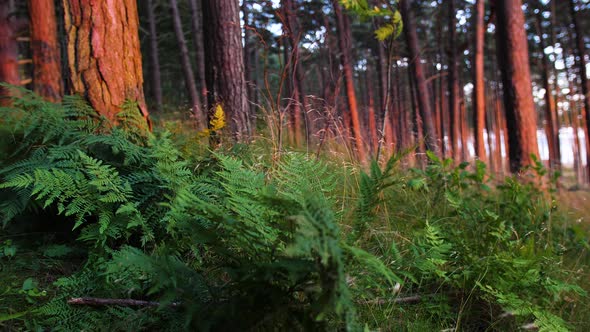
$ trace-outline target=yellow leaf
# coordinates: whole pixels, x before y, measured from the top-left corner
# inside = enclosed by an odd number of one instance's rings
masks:
[[[225,119],[225,115],[222,107],[219,103],[215,106],[215,110],[212,117],[211,116],[210,125],[210,130],[213,131],[217,131],[225,127],[226,124]]]

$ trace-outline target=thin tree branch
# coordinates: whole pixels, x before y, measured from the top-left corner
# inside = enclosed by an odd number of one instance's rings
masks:
[[[154,307],[162,305],[160,302],[139,300],[131,299],[114,299],[104,298],[84,297],[79,298],[70,298],[67,302],[68,304],[77,305],[103,306],[113,305],[124,306],[133,306]],[[167,305],[172,307],[176,307],[180,306],[180,302],[173,302]]]

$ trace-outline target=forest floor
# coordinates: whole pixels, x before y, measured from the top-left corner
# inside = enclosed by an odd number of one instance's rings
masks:
[[[557,197],[560,202],[566,206],[567,213],[572,215],[575,218],[580,220],[578,221],[582,223],[590,224],[590,190],[566,190],[559,191]]]

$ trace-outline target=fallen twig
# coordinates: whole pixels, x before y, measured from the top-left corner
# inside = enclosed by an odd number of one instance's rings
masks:
[[[412,304],[420,302],[423,298],[419,295],[414,295],[410,296],[404,297],[399,297],[388,299],[379,298],[371,300],[362,301],[358,301],[365,304],[374,304],[381,305],[390,303],[399,304]]]
[[[107,306],[109,305],[128,306],[135,306],[154,307],[162,305],[160,302],[139,300],[131,299],[116,299],[102,298],[84,297],[79,298],[72,298],[67,301],[68,304],[77,305]],[[173,302],[167,305],[174,307],[180,306],[180,302]]]

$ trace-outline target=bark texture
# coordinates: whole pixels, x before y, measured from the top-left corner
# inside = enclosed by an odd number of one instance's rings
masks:
[[[483,131],[484,131],[486,115],[485,90],[484,75],[484,44],[485,40],[484,17],[485,5],[484,0],[477,0],[475,11],[475,20],[474,22],[475,30],[474,75],[474,90],[473,94],[474,112],[474,125],[475,149],[476,155],[480,160],[485,161],[486,159],[485,147]],[[487,136],[490,136],[489,131]]]
[[[302,122],[302,118],[307,114],[303,89],[303,71],[301,68],[301,63],[299,47],[300,35],[300,29],[293,0],[282,0],[281,3],[283,15],[283,21],[284,29],[288,37],[290,50],[286,64],[290,66],[289,84],[291,88],[290,104],[294,133],[295,143],[298,147],[301,143],[302,133],[301,135]],[[308,132],[306,127],[306,133]]]
[[[458,80],[459,74],[457,62],[456,18],[455,5],[455,0],[449,0],[448,15],[449,42],[448,47],[449,65],[448,88],[449,89],[448,108],[450,120],[450,145],[453,152],[452,156],[457,162],[461,157],[461,150],[459,144],[463,145],[465,142],[460,142],[461,132],[461,126],[459,96],[459,87]]]
[[[0,0],[0,82],[2,82],[14,85],[19,85],[20,83],[18,71],[18,47],[16,37],[17,28],[15,24],[15,18],[11,14],[11,9],[8,0]],[[9,96],[9,90],[0,87],[0,105],[6,104],[7,102],[4,97]]]
[[[347,22],[347,18],[344,14],[338,0],[332,0],[337,22],[338,41],[340,52],[340,59],[342,67],[347,98],[351,121],[353,134],[359,159],[365,162],[366,158],[365,148],[363,140],[357,101],[354,85],[352,64],[351,60],[351,32],[349,23]]]
[[[425,77],[421,59],[420,48],[417,35],[415,23],[410,8],[411,0],[401,0],[399,3],[404,25],[404,33],[408,45],[411,61],[411,67],[416,89],[416,97],[421,120],[422,120],[423,133],[425,137],[426,148],[440,155],[440,150],[437,142],[436,131],[434,125],[434,118],[430,102],[430,94]]]
[[[545,96],[544,94],[545,104],[544,110],[545,130],[548,142],[549,156],[549,164],[552,169],[559,169],[561,156],[559,138],[559,128],[555,100],[553,93],[553,89],[549,81],[550,65],[544,50],[545,50],[545,39],[542,28],[541,23],[543,20],[542,12],[538,11],[536,18],[535,26],[539,40],[539,47],[541,55],[541,73],[542,83],[545,90]]]
[[[205,43],[206,74],[208,91],[208,101],[210,109],[219,104],[223,107],[226,119],[230,121],[230,128],[234,140],[241,142],[247,141],[251,133],[247,92],[244,69],[242,37],[239,14],[239,5],[238,0],[202,0],[203,16]]]
[[[574,0],[569,1],[573,25],[575,31],[577,55],[579,60],[577,62],[579,69],[579,74],[581,81],[582,94],[584,95],[583,102],[584,107],[583,112],[585,115],[585,122],[586,152],[587,162],[586,169],[587,175],[588,173],[587,181],[590,181],[590,83],[587,74],[587,62],[585,56],[585,52],[586,54],[584,39],[582,31],[575,6]]]
[[[150,37],[150,50],[151,72],[151,83],[153,95],[155,102],[157,110],[161,110],[162,105],[163,101],[162,93],[161,80],[161,74],[159,57],[158,44],[158,38],[156,22],[154,11],[155,10],[153,0],[147,0],[147,10],[149,27]]]
[[[53,0],[29,0],[28,3],[30,19],[30,27],[31,43],[33,62],[33,90],[38,94],[50,101],[56,102],[62,99],[63,92],[60,57],[60,46],[57,39],[57,26],[54,2]]]
[[[121,105],[127,100],[136,102],[143,117],[147,119],[148,113],[144,97],[140,45],[138,33],[138,16],[136,0],[63,0],[64,14],[64,25],[66,34],[68,74],[72,93],[80,94],[86,97],[90,104],[95,110],[109,119],[115,121]]]
[[[367,120],[370,136],[370,142],[373,154],[377,154],[377,150],[379,137],[378,136],[375,106],[373,90],[374,88],[373,81],[373,77],[371,69],[371,66],[367,66],[365,73],[365,89],[367,93],[367,97],[368,121]],[[390,138],[392,133],[390,131],[389,135],[382,134],[381,136],[385,137],[386,136]],[[386,124],[388,119],[384,118]],[[382,114],[381,116],[386,116],[386,114]],[[385,128],[391,128],[386,125]],[[386,133],[389,130],[385,129]]]
[[[510,163],[510,171],[515,172],[532,163],[530,155],[538,155],[536,115],[534,105],[530,74],[528,45],[524,25],[525,23],[521,0],[497,0],[495,6],[497,15],[496,36],[499,65],[502,73],[504,107],[508,134],[508,148]]]
[[[207,97],[207,91],[205,75],[205,66],[203,34],[201,4],[200,0],[189,0],[191,12],[191,24],[193,36],[193,41],[195,46],[196,68],[196,77],[197,83],[200,89],[203,105],[205,105],[205,101]]]
[[[177,2],[176,0],[170,0],[170,7],[173,20],[174,29],[180,51],[180,57],[185,83],[185,85],[191,101],[191,108],[199,124],[202,124],[201,107],[201,101],[198,93],[190,60],[188,49],[185,38]]]

